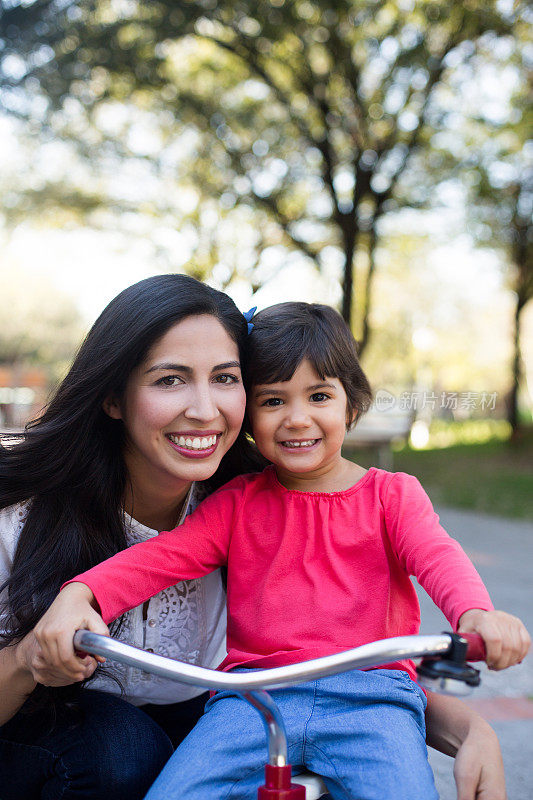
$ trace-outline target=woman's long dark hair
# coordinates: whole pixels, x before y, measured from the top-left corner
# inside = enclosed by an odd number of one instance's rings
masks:
[[[192,315],[208,314],[217,318],[238,346],[242,358],[248,328],[243,316],[228,296],[188,276],[169,274],[148,278],[124,290],[104,310],[85,339],[70,370],[42,415],[27,425],[22,440],[0,447],[0,509],[29,499],[27,518],[17,545],[10,577],[0,589],[0,596],[8,598],[1,615],[8,620],[0,640],[2,644],[14,644],[30,632],[51,603],[63,582],[126,547],[122,503],[127,477],[123,457],[123,424],[108,417],[101,405],[108,396],[122,398],[129,375],[144,359],[155,342],[175,324]],[[224,457],[215,476],[205,484],[210,492],[237,474],[257,469],[260,463],[242,431],[235,444]],[[45,690],[41,686],[37,694],[45,698],[45,705],[60,705],[75,695],[75,687]]]

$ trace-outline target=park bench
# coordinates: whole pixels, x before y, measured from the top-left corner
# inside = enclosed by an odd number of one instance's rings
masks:
[[[392,448],[393,443],[408,440],[413,422],[413,416],[411,411],[392,408],[382,410],[373,405],[369,411],[364,415],[354,428],[347,432],[344,442],[344,449],[348,452],[355,449],[373,449],[377,455],[377,465],[383,469],[391,470],[393,465]]]

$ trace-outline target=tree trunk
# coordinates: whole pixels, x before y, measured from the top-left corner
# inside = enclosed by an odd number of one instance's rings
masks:
[[[518,402],[518,394],[523,375],[523,367],[521,354],[520,333],[521,313],[526,303],[526,298],[522,293],[518,292],[514,316],[513,345],[512,378],[512,383],[511,388],[507,396],[507,418],[512,428],[512,436],[518,433],[520,426]]]
[[[375,252],[378,240],[377,233],[377,224],[382,212],[378,209],[372,221],[371,227],[369,231],[368,252],[369,266],[365,282],[363,302],[362,321],[362,333],[358,349],[359,356],[361,356],[368,344],[371,330],[369,321],[372,298],[372,288],[376,265],[375,260]]]
[[[518,400],[518,395],[523,376],[523,364],[521,354],[521,314],[524,307],[533,296],[533,274],[531,256],[531,231],[530,216],[522,212],[520,206],[520,198],[525,187],[518,181],[513,189],[514,208],[512,222],[513,240],[512,255],[517,271],[515,290],[517,298],[514,317],[512,379],[512,385],[507,397],[507,417],[512,429],[512,436],[517,436],[520,427]]]
[[[342,222],[342,226],[344,257],[344,272],[342,290],[342,296],[341,313],[350,330],[352,326],[353,284],[354,254],[358,231],[354,220],[351,215],[346,215]]]

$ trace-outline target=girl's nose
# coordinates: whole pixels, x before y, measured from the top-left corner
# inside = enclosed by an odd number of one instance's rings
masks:
[[[289,408],[285,421],[285,425],[287,428],[294,429],[308,428],[311,424],[311,419],[307,412],[303,408],[297,407]]]
[[[211,392],[210,387],[196,387],[193,393],[189,403],[183,415],[189,419],[195,419],[204,422],[210,421],[218,417],[219,411]]]

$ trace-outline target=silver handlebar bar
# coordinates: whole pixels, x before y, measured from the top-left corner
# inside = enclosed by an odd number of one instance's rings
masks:
[[[287,763],[287,742],[283,720],[276,704],[264,688],[280,688],[358,668],[377,666],[403,659],[444,655],[450,652],[453,639],[450,634],[430,635],[415,635],[391,638],[370,643],[336,654],[281,667],[254,670],[247,673],[223,672],[170,659],[86,630],[78,630],[74,637],[74,646],[76,650],[106,657],[165,678],[208,689],[223,689],[236,691],[259,712],[267,735],[268,742],[269,764],[284,767]],[[466,686],[459,681],[453,681],[456,686],[455,693],[467,694],[459,687]]]
[[[405,636],[386,639],[367,644],[339,653],[281,667],[255,670],[247,673],[223,672],[169,659],[120,642],[109,637],[79,629],[74,636],[74,645],[76,650],[106,657],[165,678],[208,689],[224,689],[242,692],[263,688],[280,688],[300,683],[305,681],[354,669],[380,665],[404,659],[444,654],[448,651],[452,640],[450,634]]]

